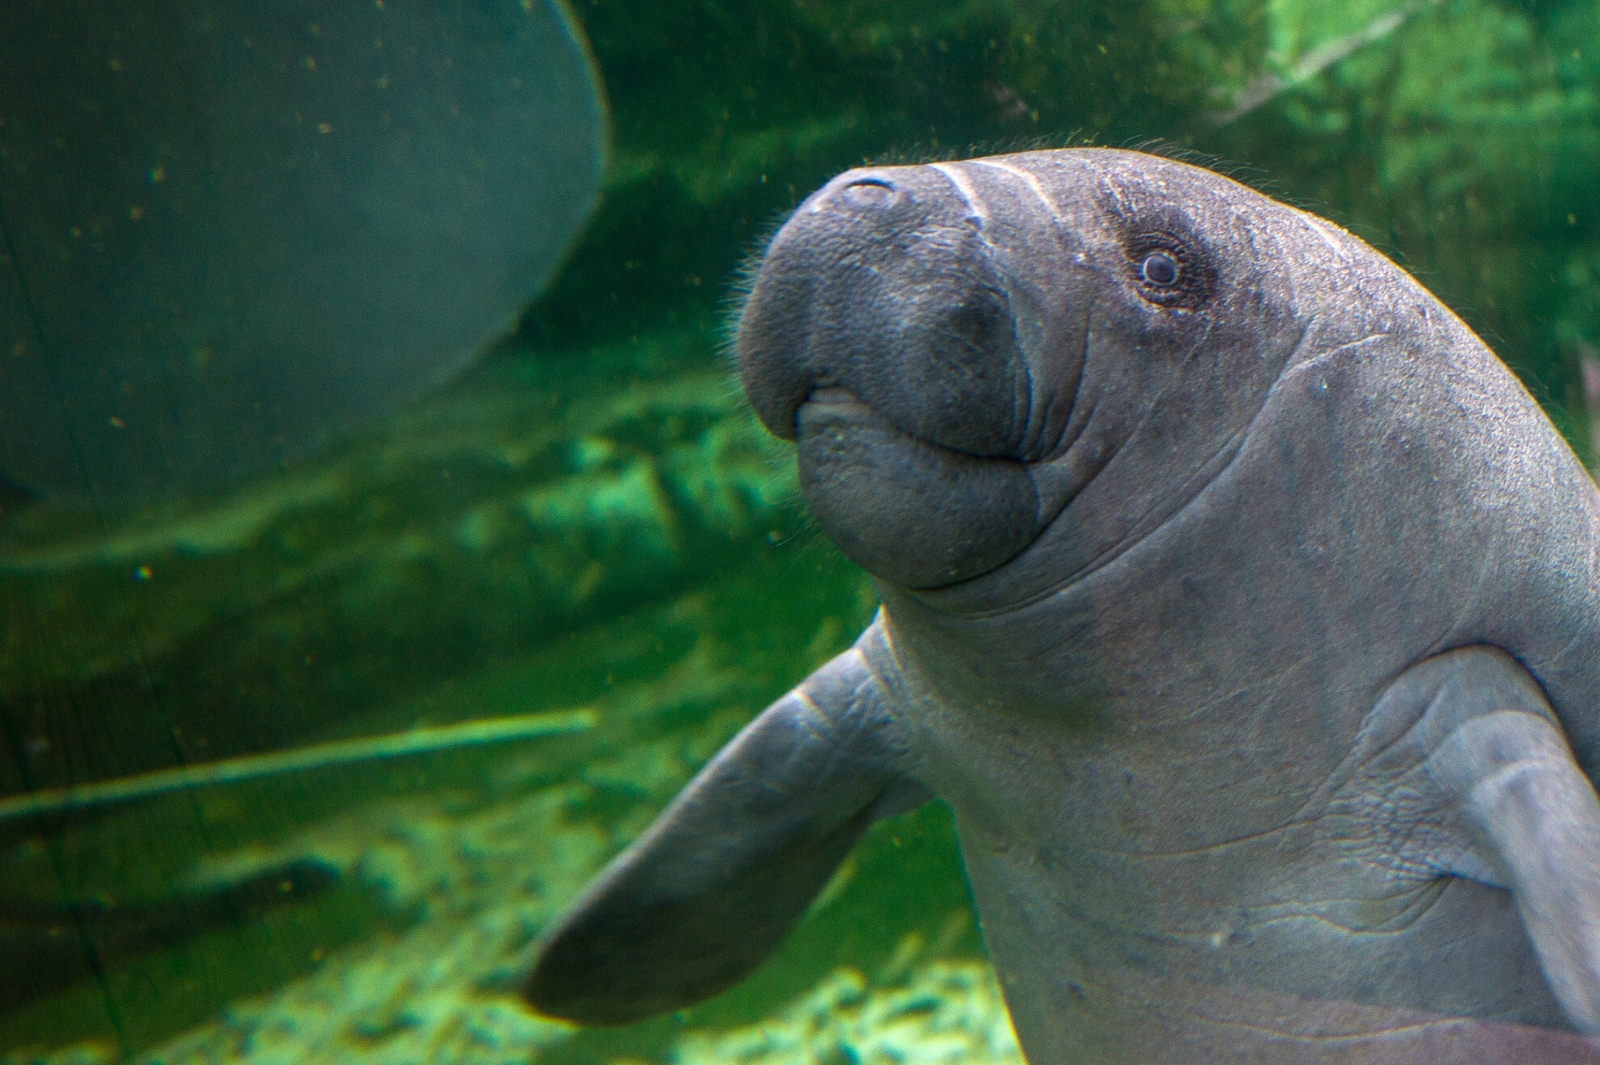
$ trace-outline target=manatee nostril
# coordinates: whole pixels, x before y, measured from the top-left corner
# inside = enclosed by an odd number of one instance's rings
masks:
[[[843,187],[839,194],[849,205],[866,208],[882,208],[892,203],[895,197],[894,185],[886,179],[873,177],[858,179]]]

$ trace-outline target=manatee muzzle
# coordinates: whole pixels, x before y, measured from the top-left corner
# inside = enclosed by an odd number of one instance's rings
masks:
[[[973,456],[923,441],[898,430],[881,415],[843,389],[825,387],[802,403],[797,414],[799,471],[802,487],[822,528],[852,560],[882,580],[908,589],[931,589],[978,576],[1010,561],[1037,537],[1043,520],[1039,495],[1025,465],[1016,459]]]
[[[958,451],[985,456],[1017,455],[1027,430],[1031,382],[1016,336],[1007,294],[972,210],[945,177],[931,167],[852,171],[834,180],[803,203],[770,244],[741,315],[737,342],[742,380],[753,407],[772,432],[793,440],[798,408],[818,387],[845,387],[904,432]]]
[[[1011,559],[1039,534],[1039,501],[1023,457],[1033,386],[1016,334],[1005,279],[996,267],[974,208],[946,176],[933,167],[868,168],[841,175],[803,203],[770,244],[740,319],[737,344],[744,389],[761,420],[777,435],[797,440],[802,484],[821,525],[852,559],[883,580],[914,590],[939,587],[977,576]]]

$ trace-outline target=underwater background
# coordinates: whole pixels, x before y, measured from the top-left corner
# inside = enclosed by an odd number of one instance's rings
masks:
[[[805,516],[787,446],[762,432],[742,400],[724,355],[742,264],[812,188],[863,159],[920,160],[1071,143],[1148,147],[1205,163],[1344,225],[1396,259],[1460,314],[1513,367],[1587,462],[1593,453],[1586,379],[1600,392],[1600,6],[1580,0],[969,0],[579,0],[570,7],[605,95],[610,142],[597,205],[565,263],[508,334],[459,377],[337,444],[217,492],[90,510],[19,488],[0,495],[0,1062],[272,1062],[831,1063],[1020,1061],[975,925],[948,815],[939,804],[876,827],[775,959],[748,983],[698,1009],[624,1029],[578,1032],[527,1015],[514,996],[516,962],[529,941],[746,720],[854,638],[876,609],[871,586]],[[288,771],[177,781],[135,802],[75,806],[72,788],[278,752],[301,752]],[[428,752],[347,759],[351,740],[438,736]],[[472,740],[470,722],[525,721],[514,738]]]

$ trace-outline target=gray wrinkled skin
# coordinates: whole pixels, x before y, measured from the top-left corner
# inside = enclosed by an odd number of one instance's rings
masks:
[[[760,964],[869,823],[937,794],[952,805],[992,957],[1032,1063],[1600,1063],[1586,1036],[1600,1035],[1600,806],[1590,781],[1600,762],[1600,509],[1593,484],[1528,394],[1467,328],[1401,270],[1343,230],[1198,168],[1133,152],[1086,149],[847,172],[808,198],[772,242],[739,324],[740,369],[753,407],[773,433],[796,440],[803,485],[822,528],[877,579],[885,607],[858,643],[764,713],[703,772],[537,947],[524,992],[542,1011],[588,1023],[617,1023],[679,1007],[724,989]]]

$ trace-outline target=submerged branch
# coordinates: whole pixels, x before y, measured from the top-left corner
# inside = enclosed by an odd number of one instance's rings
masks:
[[[597,723],[594,710],[578,710],[503,717],[444,726],[419,728],[395,734],[329,742],[286,751],[247,756],[162,770],[86,785],[42,790],[0,799],[0,823],[27,817],[121,804],[175,792],[236,783],[276,775],[585,731]]]
[[[1216,127],[1225,126],[1250,113],[1279,95],[1312,79],[1366,46],[1377,43],[1390,36],[1411,18],[1425,9],[1438,5],[1442,0],[1415,0],[1381,16],[1361,29],[1322,44],[1310,50],[1283,75],[1269,71],[1261,73],[1240,91],[1231,108],[1208,115],[1209,123]]]

